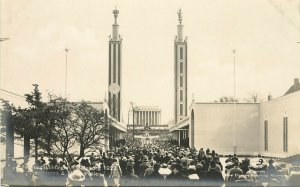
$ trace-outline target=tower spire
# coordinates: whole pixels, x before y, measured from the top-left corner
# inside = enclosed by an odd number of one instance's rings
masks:
[[[178,15],[178,19],[180,26],[182,23],[182,12],[180,8],[177,13]]]
[[[112,25],[112,33],[110,37],[109,38],[109,67],[108,86],[109,84],[108,91],[108,105],[110,112],[109,112],[112,117],[118,121],[122,120],[122,114],[121,109],[122,105],[122,93],[121,95],[122,89],[121,90],[122,84],[122,50],[122,39],[120,35],[119,34],[119,26],[117,22],[117,20],[119,13],[119,9],[118,11],[116,7],[112,12],[114,16],[114,22]]]
[[[114,16],[114,24],[112,26],[112,40],[114,41],[118,41],[120,40],[119,33],[119,25],[117,24],[117,20],[119,12],[120,11],[115,8],[112,12]]]
[[[116,8],[115,6],[115,10],[114,8],[113,12],[115,20],[114,24],[117,25],[117,20],[119,12]]]
[[[178,20],[179,22],[177,26],[177,36],[175,36],[174,47],[175,56],[174,63],[175,76],[174,85],[175,96],[174,100],[175,104],[174,111],[175,116],[174,114],[175,123],[179,122],[181,120],[185,117],[187,116],[187,95],[188,97],[187,88],[187,41],[185,37],[184,39],[183,29],[184,25],[182,23],[182,14],[183,14],[181,9],[180,8],[177,12],[178,16]]]
[[[179,9],[177,13],[178,14],[178,18],[179,24],[177,26],[177,42],[183,42],[183,28],[184,26],[182,24],[182,14],[183,14],[181,9]]]

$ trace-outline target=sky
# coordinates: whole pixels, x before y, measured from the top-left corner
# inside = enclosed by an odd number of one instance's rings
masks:
[[[162,123],[166,123],[173,119],[174,95],[174,40],[178,23],[177,12],[180,7],[183,13],[184,34],[188,39],[188,105],[190,105],[193,95],[195,102],[212,102],[223,96],[233,96],[233,55],[232,50],[236,48],[236,96],[241,100],[248,97],[249,93],[256,92],[266,99],[268,94],[272,94],[274,98],[282,96],[293,83],[293,78],[300,78],[300,44],[296,43],[300,40],[300,0],[253,0],[249,1],[233,0],[182,0],[66,0],[0,0],[0,38],[11,38],[0,43],[0,88],[22,95],[29,93],[33,90],[32,84],[39,84],[45,102],[49,93],[64,97],[65,89],[65,47],[69,48],[68,63],[67,98],[71,101],[103,101],[108,89],[108,37],[111,33],[111,27],[114,21],[112,10],[116,7],[120,11],[118,21],[120,28],[120,33],[123,39],[122,63],[122,114],[124,121],[127,121],[127,114],[131,101],[138,105],[150,105],[159,106],[162,111]],[[26,103],[23,98],[0,91],[1,97],[10,101],[16,105],[25,107]]]

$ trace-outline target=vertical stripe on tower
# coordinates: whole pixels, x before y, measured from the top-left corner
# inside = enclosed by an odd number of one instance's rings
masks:
[[[185,107],[184,105],[185,109],[185,116],[187,116],[187,85],[188,87],[187,82],[187,43],[185,43]]]

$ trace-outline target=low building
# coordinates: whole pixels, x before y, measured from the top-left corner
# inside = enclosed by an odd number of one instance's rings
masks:
[[[188,146],[198,148],[208,148],[216,150],[219,154],[231,154],[236,151],[239,154],[259,154],[269,156],[283,157],[300,153],[299,135],[300,125],[300,91],[295,90],[278,98],[272,99],[269,97],[268,101],[260,103],[208,103],[193,102],[189,109],[189,115],[184,119],[180,121],[169,130],[172,135],[173,139],[177,140],[179,145],[185,145],[188,140]],[[299,83],[299,79],[295,79],[293,87],[298,88],[294,85]]]

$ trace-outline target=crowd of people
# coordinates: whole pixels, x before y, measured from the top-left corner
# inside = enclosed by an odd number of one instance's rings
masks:
[[[33,185],[43,184],[47,180],[51,179],[51,184],[55,184],[58,186],[154,186],[252,186],[264,186],[265,184],[279,186],[299,184],[299,177],[292,177],[298,175],[290,175],[284,164],[279,165],[275,165],[272,159],[266,161],[262,158],[259,158],[257,163],[253,164],[248,158],[239,158],[235,155],[229,155],[222,164],[220,157],[216,151],[202,148],[198,150],[191,148],[177,147],[170,144],[142,147],[135,144],[128,144],[104,152],[100,151],[100,154],[94,155],[93,153],[87,157],[73,159],[73,161],[69,163],[63,160],[59,161],[55,158],[49,159],[48,164],[42,157],[37,160],[33,170]],[[300,170],[295,169],[294,173]]]

